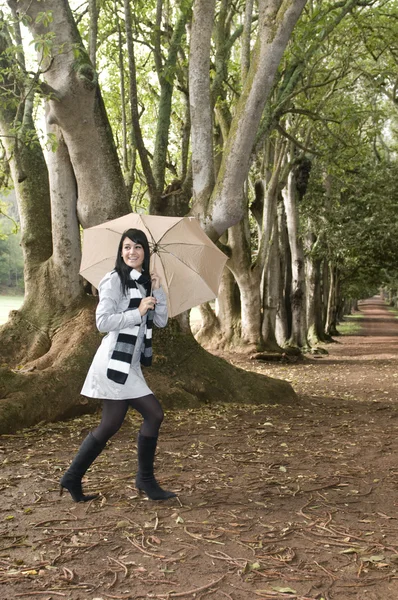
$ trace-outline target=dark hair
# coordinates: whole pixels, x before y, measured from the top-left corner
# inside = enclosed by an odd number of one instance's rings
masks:
[[[136,229],[128,229],[122,234],[117,253],[115,265],[115,270],[119,275],[124,293],[126,294],[128,289],[128,284],[130,277],[131,268],[124,261],[122,257],[122,249],[125,238],[128,238],[135,243],[142,245],[144,252],[144,261],[142,267],[143,274],[147,276],[148,281],[144,284],[147,291],[148,296],[150,292],[150,278],[149,274],[150,252],[147,236],[142,230]]]

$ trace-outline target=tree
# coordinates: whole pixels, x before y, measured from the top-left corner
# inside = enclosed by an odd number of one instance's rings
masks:
[[[299,229],[296,212],[296,202],[289,202],[286,215],[281,217],[278,235],[283,236],[282,224],[288,222],[291,230],[290,247],[284,247],[281,254],[276,232],[277,223],[275,217],[281,192],[292,179],[296,162],[306,159],[313,153],[318,154],[315,144],[310,144],[314,124],[318,119],[328,123],[327,106],[337,81],[343,80],[347,73],[347,55],[341,51],[336,60],[329,49],[338,47],[339,29],[344,26],[344,19],[351,19],[358,2],[349,1],[341,3],[313,3],[305,8],[303,15],[294,31],[279,68],[272,92],[268,97],[253,139],[251,149],[244,158],[250,161],[249,179],[245,187],[243,182],[234,186],[234,192],[230,191],[228,198],[240,196],[240,209],[245,215],[238,225],[231,227],[222,241],[230,257],[228,265],[240,290],[240,320],[219,310],[217,319],[206,306],[205,326],[199,337],[201,341],[208,338],[212,322],[216,344],[236,345],[236,340],[248,350],[254,348],[281,351],[275,339],[276,313],[283,307],[297,311],[296,318],[290,320],[290,328],[283,326],[285,332],[278,339],[279,344],[286,344],[285,334],[290,338],[293,333],[292,345],[306,348],[305,306],[303,252],[297,233]],[[288,260],[289,274],[296,269],[298,252],[301,256],[300,280],[293,288],[291,298],[278,299],[278,294],[292,282],[278,283],[283,262]],[[234,134],[223,103],[223,117],[215,112],[215,120],[220,122],[223,146],[223,160],[229,160],[228,139]],[[213,177],[212,164],[203,160],[202,176],[198,189],[209,189]],[[210,121],[204,110],[198,110],[202,132]],[[258,230],[249,227],[249,206],[258,225]],[[210,135],[201,150],[205,158],[210,155]],[[229,112],[237,114],[243,91]],[[206,205],[206,192],[200,192],[196,203]],[[221,304],[229,310],[236,307],[231,298]],[[225,176],[221,165],[217,175],[224,186]],[[294,144],[290,160],[287,152],[287,142]],[[234,294],[234,285],[223,288],[224,293]],[[200,81],[202,88],[206,70],[205,64]],[[227,214],[234,219],[234,208]],[[299,314],[302,327],[297,326]],[[212,199],[216,197],[216,184]],[[261,37],[260,26],[257,41]],[[247,135],[247,129],[240,139]]]
[[[2,20],[1,68],[6,84],[2,89],[0,116],[1,133],[17,196],[21,217],[25,272],[26,298],[23,306],[1,330],[1,347],[8,350],[1,358],[13,365],[23,362],[25,373],[2,369],[2,397],[8,397],[1,407],[1,431],[12,430],[16,424],[31,424],[45,418],[58,418],[86,408],[78,403],[77,396],[85,372],[98,341],[92,320],[93,299],[85,296],[78,270],[80,256],[79,225],[86,227],[125,214],[130,209],[121,169],[94,68],[83,45],[72,14],[66,0],[48,0],[45,13],[41,2],[9,0],[14,16],[14,24]],[[259,402],[259,385],[268,400],[293,398],[294,394],[288,384],[237,372],[222,361],[208,355],[174,322],[158,343],[167,347],[168,360],[158,362],[161,369],[153,383],[153,390],[163,388],[162,398],[179,402],[194,403],[208,395],[221,400],[240,399]],[[53,146],[45,162],[33,119],[34,93],[45,95],[49,141]],[[27,72],[22,54],[17,11],[31,31],[38,54],[38,71],[33,74]],[[173,383],[177,367],[194,354],[189,373],[179,371],[178,384]],[[139,148],[137,114],[132,110],[135,140],[141,159],[145,161],[146,152]],[[161,190],[163,175],[155,170],[156,189]],[[131,107],[136,107],[135,89],[130,90]],[[130,61],[130,87],[134,82],[134,69]],[[157,148],[164,153],[163,136]]]

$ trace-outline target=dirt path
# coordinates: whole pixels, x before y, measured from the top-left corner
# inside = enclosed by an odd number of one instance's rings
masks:
[[[0,598],[93,600],[98,599],[172,598],[308,600],[394,600],[398,598],[397,445],[397,367],[398,321],[377,298],[363,302],[363,335],[343,338],[328,346],[329,356],[283,365],[260,364],[231,357],[238,366],[291,380],[300,397],[295,406],[254,408],[241,406],[207,407],[203,410],[168,414],[163,429],[157,469],[163,484],[178,491],[180,502],[156,503],[137,498],[132,482],[135,458],[134,436],[139,422],[131,417],[89,473],[86,488],[102,490],[102,499],[83,506],[57,496],[57,481],[82,437],[98,419],[89,417],[43,427],[0,438],[1,480],[0,547]]]

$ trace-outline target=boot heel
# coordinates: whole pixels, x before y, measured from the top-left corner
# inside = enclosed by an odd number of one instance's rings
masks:
[[[61,484],[60,486],[60,490],[59,495],[62,496],[63,494],[64,488]]]

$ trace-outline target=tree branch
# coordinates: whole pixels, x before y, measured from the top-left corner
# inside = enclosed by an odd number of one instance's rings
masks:
[[[290,141],[296,146],[305,152],[311,154],[315,156],[322,156],[322,153],[320,153],[315,150],[305,146],[300,142],[288,133],[281,125],[277,123],[276,126],[275,124],[277,130],[286,138]]]

